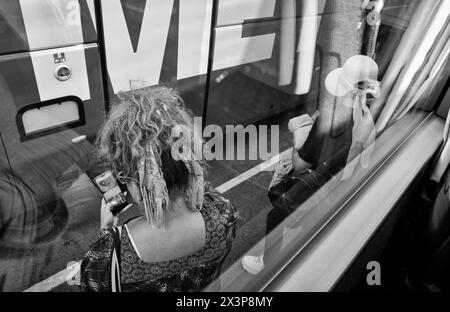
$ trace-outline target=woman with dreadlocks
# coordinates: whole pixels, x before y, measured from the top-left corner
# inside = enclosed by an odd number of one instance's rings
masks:
[[[81,288],[87,291],[200,291],[218,277],[222,263],[229,252],[235,235],[236,213],[231,203],[204,181],[204,163],[189,156],[195,144],[202,141],[193,128],[193,119],[176,92],[163,86],[132,91],[121,95],[119,104],[112,108],[97,138],[100,156],[108,163],[119,182],[126,186],[133,203],[140,208],[141,216],[128,221],[122,226],[118,226],[118,217],[111,214],[114,204],[106,204],[102,200],[101,227],[100,235],[90,248],[81,263]],[[178,138],[173,136],[173,129],[181,127],[192,129],[192,146],[183,145],[183,152],[173,157],[172,147]]]

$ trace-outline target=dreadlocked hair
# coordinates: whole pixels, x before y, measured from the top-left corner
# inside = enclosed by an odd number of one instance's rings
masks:
[[[119,93],[118,98],[118,103],[113,104],[105,122],[102,126],[96,141],[99,157],[109,163],[115,176],[126,178],[140,179],[140,188],[144,201],[144,209],[147,220],[158,227],[162,225],[168,213],[169,194],[178,194],[185,191],[185,197],[190,199],[187,204],[190,210],[196,210],[201,206],[203,197],[203,177],[206,166],[204,162],[199,160],[175,160],[171,154],[171,147],[175,140],[172,136],[172,128],[179,125],[193,127],[192,113],[186,108],[184,102],[177,92],[170,88],[158,86]],[[188,193],[193,191],[198,194],[194,198]],[[196,168],[195,176],[192,175],[191,166]],[[143,169],[148,177],[142,177]]]

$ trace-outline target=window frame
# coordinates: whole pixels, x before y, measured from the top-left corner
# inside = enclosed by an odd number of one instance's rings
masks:
[[[79,97],[73,96],[66,96],[41,102],[28,105],[23,107],[17,112],[16,117],[16,123],[19,133],[21,142],[23,142],[31,140],[59,132],[69,129],[78,127],[86,124],[85,114],[84,109],[83,101]],[[79,120],[67,122],[59,125],[41,130],[30,132],[32,133],[27,134],[24,127],[23,122],[23,117],[24,113],[30,110],[44,107],[57,104],[62,104],[62,102],[66,102],[69,101],[76,103],[78,107],[79,116]]]

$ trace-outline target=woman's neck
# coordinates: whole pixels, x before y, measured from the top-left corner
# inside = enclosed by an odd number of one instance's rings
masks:
[[[172,221],[183,217],[188,215],[194,213],[193,211],[189,209],[184,199],[184,196],[170,196],[168,206],[168,213],[166,216],[166,218],[162,228],[166,228]],[[147,222],[145,217],[143,214],[141,217],[136,220],[136,221],[140,220],[143,222]]]
[[[176,216],[190,212],[190,211],[183,197],[181,196],[171,196],[169,199],[169,208],[168,206],[169,214],[169,218],[172,214],[172,216]]]

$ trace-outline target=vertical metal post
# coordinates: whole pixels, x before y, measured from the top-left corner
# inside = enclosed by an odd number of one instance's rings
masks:
[[[206,76],[205,91],[202,119],[202,130],[205,126],[205,123],[207,115],[207,108],[209,95],[211,75],[213,68],[214,55],[215,39],[215,27],[217,23],[218,7],[218,0],[212,0],[213,2],[212,11],[212,15],[210,29],[210,36],[208,56],[208,63]]]
[[[102,77],[102,86],[104,95],[105,107],[106,112],[108,113],[110,108],[110,96],[108,86],[109,77],[108,75],[106,53],[104,30],[102,5],[101,0],[95,0],[94,4],[95,10],[96,22],[97,36],[101,69]]]

